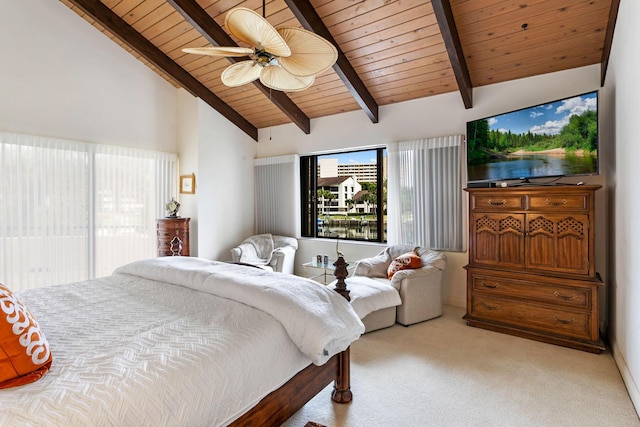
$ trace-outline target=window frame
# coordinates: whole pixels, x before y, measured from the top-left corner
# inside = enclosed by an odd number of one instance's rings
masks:
[[[307,238],[338,239],[350,241],[382,243],[386,243],[385,224],[384,214],[385,210],[384,193],[384,153],[387,147],[373,147],[369,148],[330,152],[320,154],[300,155],[300,210],[301,214],[300,223],[300,236]],[[318,217],[317,203],[318,171],[318,158],[333,155],[355,153],[366,151],[376,151],[376,200],[381,201],[375,205],[377,239],[361,239],[335,236],[318,236],[318,229],[317,225]]]

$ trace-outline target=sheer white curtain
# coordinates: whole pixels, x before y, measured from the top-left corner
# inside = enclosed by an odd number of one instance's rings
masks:
[[[90,145],[94,150],[94,210],[95,226],[90,229],[95,231],[95,276],[99,277],[111,274],[115,268],[132,260],[157,256],[156,219],[166,216],[165,204],[172,197],[178,198],[177,156],[173,154],[102,145]]]
[[[16,291],[49,284],[76,281],[110,274],[119,265],[137,259],[156,256],[155,219],[164,215],[164,203],[177,191],[177,155],[27,135],[0,133],[0,258],[0,281]]]
[[[459,135],[441,137],[392,143],[388,145],[388,244],[412,244],[437,250],[464,251],[466,242],[465,236],[466,212],[463,191],[463,186],[466,181],[466,167],[464,163],[465,150],[463,137]]]
[[[255,187],[255,202],[256,206],[255,219],[256,233],[269,233],[295,237],[299,237],[300,211],[300,174],[299,155],[291,155],[254,159]]]

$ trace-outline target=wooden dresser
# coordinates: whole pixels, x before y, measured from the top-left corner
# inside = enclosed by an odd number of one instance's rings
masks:
[[[157,219],[157,250],[158,256],[170,256],[174,255],[189,256],[189,224],[190,218],[178,218],[167,218]]]
[[[599,292],[602,282],[595,269],[595,192],[601,186],[524,186],[505,188],[469,188],[469,262],[467,266],[467,311],[464,317],[469,325],[596,353],[606,349],[599,337]]]

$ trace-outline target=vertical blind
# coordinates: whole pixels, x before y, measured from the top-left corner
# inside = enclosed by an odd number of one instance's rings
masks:
[[[388,145],[388,244],[412,244],[436,250],[461,251],[465,250],[465,207],[462,187],[466,181],[466,168],[463,164],[465,152],[463,139],[461,135],[449,136],[392,143]]]
[[[0,218],[0,281],[16,291],[56,283],[62,283],[109,275],[118,266],[137,259],[152,257],[156,254],[155,219],[164,215],[164,203],[177,191],[177,156],[173,154],[19,134],[0,133]]]
[[[268,233],[299,237],[298,227],[299,221],[300,194],[299,175],[299,155],[291,155],[254,159],[255,199],[256,210],[255,217],[256,233]]]

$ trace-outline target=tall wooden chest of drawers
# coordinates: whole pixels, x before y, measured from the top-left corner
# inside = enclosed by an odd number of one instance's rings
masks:
[[[601,186],[538,186],[534,187],[489,188],[469,188],[470,213],[469,222],[469,263],[465,268],[467,272],[467,311],[464,317],[469,325],[593,352],[605,350],[599,335],[599,292],[602,282],[595,269],[595,191]]]
[[[157,250],[158,256],[172,256],[176,255],[183,256],[189,256],[189,224],[190,218],[167,218],[157,219]]]

